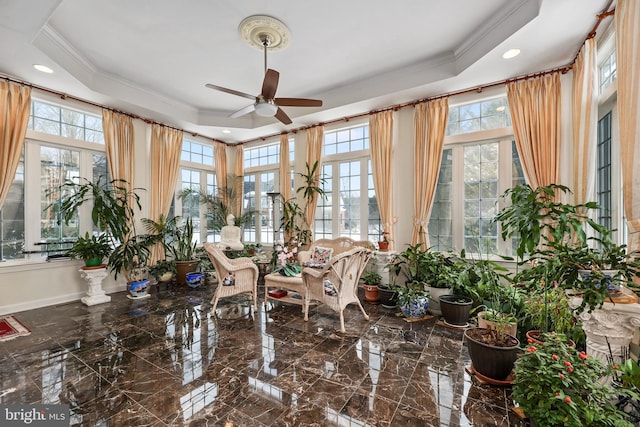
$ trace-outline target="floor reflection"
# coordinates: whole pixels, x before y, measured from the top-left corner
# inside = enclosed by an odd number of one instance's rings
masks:
[[[32,329],[32,335],[0,343],[0,403],[70,404],[72,425],[93,426],[212,426],[230,423],[234,426],[518,426],[521,422],[509,412],[509,390],[475,384],[464,369],[469,363],[461,332],[436,325],[434,321],[406,323],[392,311],[376,305],[364,304],[372,319],[365,321],[357,308],[345,311],[347,333],[336,332],[339,321],[335,312],[319,306],[312,308],[309,322],[303,322],[300,307],[271,301],[252,313],[249,299],[239,296],[222,300],[214,314],[210,313],[211,285],[196,289],[174,286],[153,289],[150,299],[130,301],[124,293],[114,294],[111,303],[87,307],[78,302],[19,313],[18,318]]]

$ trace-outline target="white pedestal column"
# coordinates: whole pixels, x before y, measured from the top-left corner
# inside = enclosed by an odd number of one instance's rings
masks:
[[[81,277],[88,282],[89,289],[86,296],[81,299],[82,303],[88,306],[109,302],[112,298],[106,294],[102,288],[102,280],[109,274],[105,266],[101,268],[91,269],[80,269]]]
[[[576,316],[582,323],[582,327],[586,335],[587,354],[600,359],[605,363],[608,363],[609,345],[615,362],[621,362],[623,353],[627,352],[632,339],[640,324],[640,303],[626,304],[605,302],[601,308],[588,313],[586,310]],[[582,300],[578,298],[572,298],[569,305],[573,308],[578,307]]]
[[[371,266],[371,270],[374,271],[380,275],[382,279],[381,282],[382,285],[387,285],[391,282],[390,273],[388,267],[387,267],[392,258],[395,254],[395,252],[383,251],[374,251],[370,262]]]

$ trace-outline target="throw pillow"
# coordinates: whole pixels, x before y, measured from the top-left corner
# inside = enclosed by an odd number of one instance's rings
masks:
[[[333,252],[333,248],[328,248],[316,246],[313,251],[312,258],[311,256],[311,261],[316,264],[325,264],[329,261],[331,257]]]
[[[337,291],[337,290],[331,281],[327,279],[326,278],[323,282],[324,291],[325,295],[332,296],[336,296],[338,292]]]

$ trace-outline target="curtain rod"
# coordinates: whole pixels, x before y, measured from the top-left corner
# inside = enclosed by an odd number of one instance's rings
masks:
[[[162,123],[131,113],[127,112],[111,107],[103,105],[74,96],[20,80],[11,77],[4,74],[1,78],[7,81],[36,89],[59,97],[64,100],[69,99],[76,101],[99,108],[108,110],[128,116],[134,119],[138,119],[148,124],[155,124],[176,130],[181,131],[194,137],[201,137],[210,140],[210,141],[223,143],[226,145],[230,145],[228,142],[186,130]]]
[[[482,85],[420,99],[404,103],[373,110],[336,119],[311,125],[308,125],[291,130],[276,133],[239,142],[231,144],[234,145],[240,145],[262,140],[263,141],[280,135],[302,131],[321,125],[327,125],[342,122],[348,122],[351,120],[391,110],[396,111],[408,107],[414,106],[421,103],[443,98],[474,92],[481,93],[486,89],[497,86],[504,85],[508,83],[534,78],[554,73],[561,72],[563,75],[573,68],[573,64],[570,64],[549,70],[502,80]]]

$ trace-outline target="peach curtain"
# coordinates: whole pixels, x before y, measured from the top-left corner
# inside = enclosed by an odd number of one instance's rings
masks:
[[[150,167],[151,173],[149,218],[157,222],[161,215],[167,215],[171,205],[176,187],[180,169],[180,164],[181,150],[183,138],[183,132],[179,130],[169,128],[157,124],[153,124],[150,148],[151,163]],[[156,245],[152,250],[151,263],[155,263],[156,259],[164,258],[161,245]]]
[[[279,172],[280,190],[281,200],[284,201],[291,199],[292,195],[291,187],[290,156],[289,137],[287,133],[283,133],[280,138],[280,167]],[[284,235],[283,237],[284,241],[289,241],[292,236]]]
[[[386,111],[371,115],[369,119],[370,139],[370,147],[374,188],[381,220],[382,224],[383,230],[389,233],[389,238],[390,242],[389,249],[394,251],[394,235],[393,226],[394,222],[393,209],[392,162],[393,140],[393,111]]]
[[[561,95],[560,76],[557,72],[548,75],[507,83],[507,94],[517,148],[527,181],[534,188],[551,184],[558,183],[559,175],[560,133],[560,117]]]
[[[310,168],[317,162],[318,166],[314,178],[315,182],[318,183],[322,170],[322,164],[321,159],[323,144],[323,136],[324,126],[320,125],[307,130],[306,134],[307,140],[306,161]],[[305,223],[309,226],[309,230],[313,233],[313,227],[317,202],[317,194],[314,194],[313,200],[305,212]]]
[[[8,195],[13,182],[23,149],[30,114],[31,102],[31,87],[15,84],[4,80],[0,85],[0,172],[0,210]]]
[[[576,59],[573,69],[574,73],[573,80],[573,107],[572,111],[573,117],[573,161],[574,165],[573,194],[575,204],[581,204],[593,199],[593,193],[595,186],[595,166],[597,122],[597,89],[596,72],[597,66],[596,41],[594,37],[586,40]]]
[[[288,134],[281,134],[280,141],[280,175],[279,175],[281,199],[285,201],[288,200],[292,197],[291,184],[291,177],[290,150]]]
[[[414,164],[415,175],[414,214],[414,219],[412,239],[412,244],[423,243],[426,248],[430,247],[428,231],[428,224],[436,189],[443,150],[443,145],[448,117],[448,98],[442,98],[416,105],[414,115],[415,142],[414,151],[415,155]]]
[[[112,180],[124,180],[120,185],[132,191],[134,187],[134,134],[133,121],[131,117],[124,114],[112,111],[107,109],[102,109],[103,123],[103,128],[109,172]]]
[[[628,246],[630,250],[640,250],[640,171],[638,167],[640,163],[640,28],[640,2],[636,0],[619,0],[616,7],[615,18],[617,77],[618,88],[617,93],[617,99],[622,165],[624,206],[628,229]]]
[[[216,183],[218,190],[218,195],[224,199],[226,199],[226,191],[220,191],[220,189],[226,188],[227,184],[227,166],[226,149],[226,145],[219,142],[215,142],[214,145],[215,170],[216,178]]]
[[[236,197],[234,209],[236,216],[240,216],[242,212],[244,172],[244,146],[240,144],[236,147],[235,177],[234,186],[235,184],[234,193]]]

